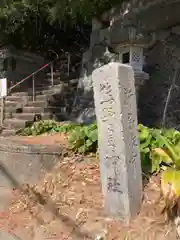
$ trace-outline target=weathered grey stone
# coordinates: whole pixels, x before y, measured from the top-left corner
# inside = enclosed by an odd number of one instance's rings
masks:
[[[136,101],[138,102],[139,96],[139,91],[141,86],[145,84],[148,79],[149,81],[149,74],[145,73],[144,71],[140,72],[136,72],[136,71],[134,72],[135,82],[136,97]]]
[[[85,123],[90,123],[95,120],[95,112],[93,95],[92,80],[92,71],[104,65],[110,63],[108,62],[116,61],[118,57],[118,55],[109,52],[106,46],[102,45],[96,45],[91,47],[89,51],[84,54],[82,64],[81,76],[79,79],[78,85],[78,89],[75,100],[73,105],[73,109],[71,113],[72,117],[76,122]]]
[[[93,103],[93,107],[89,107],[89,106],[81,111],[79,115],[76,120],[78,123],[83,123],[88,124],[92,123],[95,119],[95,110],[94,105]]]
[[[158,41],[162,41],[166,39],[170,34],[170,31],[165,31],[161,30],[157,32],[155,36],[156,40]]]
[[[172,33],[174,33],[178,35],[180,35],[180,26],[177,26],[172,28]]]
[[[96,18],[93,18],[92,21],[92,31],[100,29],[102,26],[101,22]]]
[[[63,149],[59,146],[55,146],[34,144],[30,144],[26,143],[19,139],[7,137],[6,138],[0,137],[0,178],[1,186],[9,188],[13,187],[17,187],[22,184],[31,183],[36,183],[39,179],[41,177],[55,165],[62,155]]]
[[[109,41],[108,40],[110,36],[109,33],[109,28],[104,28],[106,29],[101,29],[100,32],[100,36],[99,34],[100,39],[100,43],[101,42],[105,40]]]
[[[89,75],[88,70],[92,69],[93,66],[89,64],[88,63],[87,69],[84,68],[82,72],[81,71],[82,76],[80,79],[79,77],[78,88],[83,89],[83,91],[91,91],[92,89],[92,81],[91,72]]]
[[[90,42],[90,46],[94,46],[96,44],[100,44],[100,34],[99,30],[95,30],[91,33]]]
[[[98,122],[100,163],[102,187],[104,198],[105,211],[109,215],[117,217],[125,223],[129,223],[130,219],[138,213],[140,207],[142,196],[142,190],[141,167],[137,136],[137,116],[136,101],[134,81],[134,74],[132,68],[129,66],[117,63],[111,63],[94,71],[92,76],[93,82],[97,122]]]
[[[89,50],[83,53],[82,63],[85,64],[88,62],[91,56],[91,52]]]

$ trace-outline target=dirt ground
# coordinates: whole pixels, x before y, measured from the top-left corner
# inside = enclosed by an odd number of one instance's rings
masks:
[[[0,214],[0,226],[15,232],[24,240],[42,240],[46,239],[59,240],[82,240],[90,239],[99,240],[103,239],[110,240],[177,240],[175,228],[173,225],[165,223],[164,217],[161,213],[164,202],[159,200],[160,193],[159,182],[159,176],[152,177],[144,189],[144,198],[140,213],[132,222],[129,227],[125,227],[119,222],[105,216],[103,210],[103,204],[101,192],[99,165],[99,159],[94,155],[83,156],[75,154],[69,151],[63,161],[59,162],[50,173],[47,173],[44,177],[37,185],[29,186],[25,186],[20,190],[14,190],[14,199],[8,211]],[[67,144],[66,137],[62,135],[56,135],[51,136],[25,137],[19,137],[20,140],[28,143],[55,144]]]

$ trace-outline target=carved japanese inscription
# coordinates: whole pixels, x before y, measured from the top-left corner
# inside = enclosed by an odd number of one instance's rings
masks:
[[[129,66],[117,63],[109,63],[109,64],[95,70],[92,75],[97,122],[98,124],[98,138],[100,162],[102,189],[104,197],[105,211],[110,215],[118,217],[125,222],[129,222],[131,217],[135,215],[138,211],[141,203],[142,189],[141,170],[139,148],[137,133],[137,118],[136,101],[134,81],[134,74],[131,67]]]

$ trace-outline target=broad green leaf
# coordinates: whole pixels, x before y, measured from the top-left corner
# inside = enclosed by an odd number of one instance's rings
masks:
[[[151,152],[151,173],[158,172],[160,171],[160,165],[162,162],[162,160],[160,156],[154,152]]]
[[[175,130],[173,129],[163,129],[162,134],[162,135],[171,140],[174,138],[174,134]]]
[[[93,142],[92,143],[91,139],[87,139],[85,143],[86,147],[89,148],[92,146]]]
[[[159,140],[153,137],[151,140],[151,141],[150,145],[151,149],[158,148],[163,148],[164,146],[164,142],[160,141],[157,141]]]
[[[180,155],[180,144],[175,144],[174,146],[173,144],[173,149],[176,153],[176,154]]]
[[[172,143],[165,137],[160,135],[158,131],[154,131],[154,133],[158,140],[164,142],[164,144],[168,150],[171,155],[172,158],[174,162],[179,158],[175,151],[174,151]]]
[[[93,141],[91,142],[95,142],[98,141],[98,133],[96,129],[94,129],[94,130],[90,132],[88,137]]]
[[[171,188],[171,189],[176,196],[180,196],[180,170],[176,170],[176,169],[169,168],[169,169],[163,172],[161,176],[161,188],[164,195],[165,195],[168,193],[170,186]]]
[[[141,149],[140,147],[140,152],[143,153],[149,153],[150,151],[149,147],[145,147],[147,148],[143,148]]]
[[[142,151],[142,149],[147,148],[149,146],[151,142],[152,136],[149,134],[147,138],[146,137],[145,142],[141,142],[140,145],[140,151]]]
[[[138,124],[138,131],[141,131],[144,127],[142,124]]]
[[[85,153],[87,150],[86,145],[82,145],[82,146],[78,148],[78,152],[81,153]]]
[[[150,133],[148,128],[144,127],[144,129],[143,127],[139,133],[139,138],[140,142],[145,141],[148,137]]]
[[[163,162],[167,164],[172,164],[173,163],[173,159],[169,156],[165,149],[160,148],[156,148],[151,151],[154,152],[157,156],[158,154],[160,161],[159,159],[160,163]]]

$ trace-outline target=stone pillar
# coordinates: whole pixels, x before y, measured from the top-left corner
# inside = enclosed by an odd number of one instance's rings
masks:
[[[98,136],[100,160],[101,180],[104,199],[105,212],[110,216],[116,217],[124,222],[128,224],[131,218],[135,216],[139,211],[142,198],[142,184],[141,165],[137,132],[137,114],[135,90],[133,69],[129,66],[114,62],[95,70],[92,75],[94,94],[96,115],[98,126]]]

